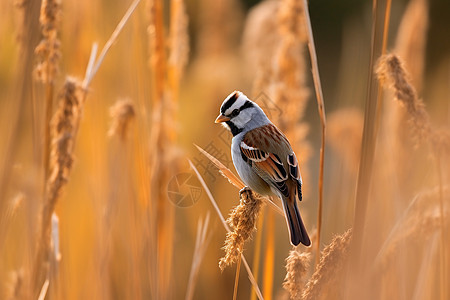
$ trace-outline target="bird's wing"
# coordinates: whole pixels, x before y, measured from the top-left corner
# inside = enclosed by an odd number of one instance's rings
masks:
[[[289,167],[289,175],[297,182],[298,196],[299,200],[302,201],[302,189],[301,191],[302,184],[302,180],[297,159],[294,152],[290,153],[292,154],[288,154],[287,158],[287,162]]]
[[[241,156],[263,180],[280,192],[283,197],[282,201],[291,238],[291,243],[296,246],[301,242],[308,247],[311,243],[302,220],[297,206],[296,197],[296,189],[300,201],[302,199],[301,186],[302,182],[298,162],[294,153],[286,137],[272,124],[269,124],[264,126],[254,129],[246,133],[240,144]]]
[[[284,135],[273,125],[269,124],[250,131],[245,135],[240,145],[240,149],[243,160],[247,162],[263,180],[280,191],[285,197],[289,197],[289,190],[286,182],[290,176],[287,171],[287,160],[288,156],[285,152],[294,154],[293,153],[290,146]]]

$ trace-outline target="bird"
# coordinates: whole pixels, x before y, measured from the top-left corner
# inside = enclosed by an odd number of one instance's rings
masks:
[[[287,138],[268,118],[261,108],[240,91],[235,91],[226,97],[221,106],[219,115],[214,123],[220,123],[233,134],[231,147],[232,161],[240,177],[246,186],[241,192],[246,189],[250,189],[264,196],[274,195],[280,198],[283,204],[283,208],[290,235],[290,243],[295,246],[301,243],[306,246],[310,246],[311,242],[304,225],[297,204],[297,200],[302,201],[302,181],[297,158]]]

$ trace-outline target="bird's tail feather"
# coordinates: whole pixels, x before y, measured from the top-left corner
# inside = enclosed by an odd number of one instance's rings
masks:
[[[306,246],[310,246],[311,242],[301,218],[299,210],[297,206],[297,202],[295,196],[291,198],[284,198],[283,201],[284,210],[289,230],[290,233],[291,243],[296,246],[300,243]]]

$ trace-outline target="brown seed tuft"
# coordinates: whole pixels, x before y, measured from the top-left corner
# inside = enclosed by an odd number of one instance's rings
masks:
[[[57,200],[62,187],[67,180],[73,163],[73,152],[74,136],[80,116],[81,100],[81,85],[73,79],[68,78],[59,96],[59,106],[52,120],[52,133],[51,158],[51,170],[47,188],[47,205],[49,205]]]
[[[125,140],[127,135],[127,129],[130,123],[135,117],[135,110],[134,103],[129,99],[123,99],[117,101],[110,109],[110,115],[112,118],[112,123],[110,128],[107,135],[111,137],[115,135],[121,138],[121,140]]]
[[[44,83],[52,83],[54,80],[59,70],[58,66],[58,62],[61,56],[60,47],[60,42],[57,36],[57,30],[60,22],[61,6],[60,0],[43,0],[41,4],[40,23],[41,25],[43,38],[34,51],[39,59],[34,71],[35,77],[40,81]]]
[[[352,238],[352,229],[348,229],[344,234],[334,237],[332,241],[322,252],[321,258],[316,270],[308,282],[301,298],[305,300],[316,299],[326,299],[327,289],[334,286],[339,286],[335,284],[337,280],[343,277],[339,272],[343,271],[344,265],[348,255],[349,245]]]
[[[50,162],[50,174],[47,183],[44,203],[41,218],[40,238],[33,272],[33,276],[36,281],[34,287],[35,294],[42,286],[43,280],[46,276],[49,265],[51,245],[51,225],[52,215],[63,188],[67,182],[72,168],[74,159],[73,155],[75,139],[81,114],[84,96],[84,92],[81,87],[81,83],[76,80],[71,78],[67,78],[66,82],[58,97],[60,99],[58,108],[53,117],[51,127],[52,140]]]
[[[383,55],[379,60],[376,71],[380,82],[386,82],[393,91],[396,99],[398,101],[406,107],[412,132],[417,142],[429,141],[434,151],[449,151],[450,139],[450,134],[447,130],[443,131],[439,131],[433,128],[424,104],[422,100],[418,98],[417,92],[410,82],[409,76],[400,58],[394,54]]]
[[[413,133],[418,143],[430,136],[431,127],[428,114],[425,109],[423,102],[419,99],[415,88],[411,85],[409,77],[400,58],[394,54],[386,54],[379,59],[376,71],[378,78],[381,82],[386,82],[393,91],[396,99],[398,101],[405,106],[409,115],[409,122],[412,128]]]
[[[303,252],[298,251],[298,248],[295,248],[289,252],[289,256],[286,260],[286,269],[287,273],[283,283],[283,287],[289,292],[291,299],[299,299],[305,286],[306,278],[310,265],[311,253]]]
[[[227,222],[233,230],[227,234],[223,249],[225,250],[225,256],[220,259],[219,266],[222,271],[228,266],[236,262],[242,253],[245,241],[251,237],[251,235],[256,228],[256,222],[263,203],[262,199],[256,194],[249,190],[247,190],[241,193],[240,204],[234,208],[231,212]]]

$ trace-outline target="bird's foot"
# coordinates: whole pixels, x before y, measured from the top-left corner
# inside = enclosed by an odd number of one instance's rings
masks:
[[[242,194],[245,192],[251,192],[252,190],[247,186],[246,186],[240,190],[239,193],[239,194],[242,199]]]

